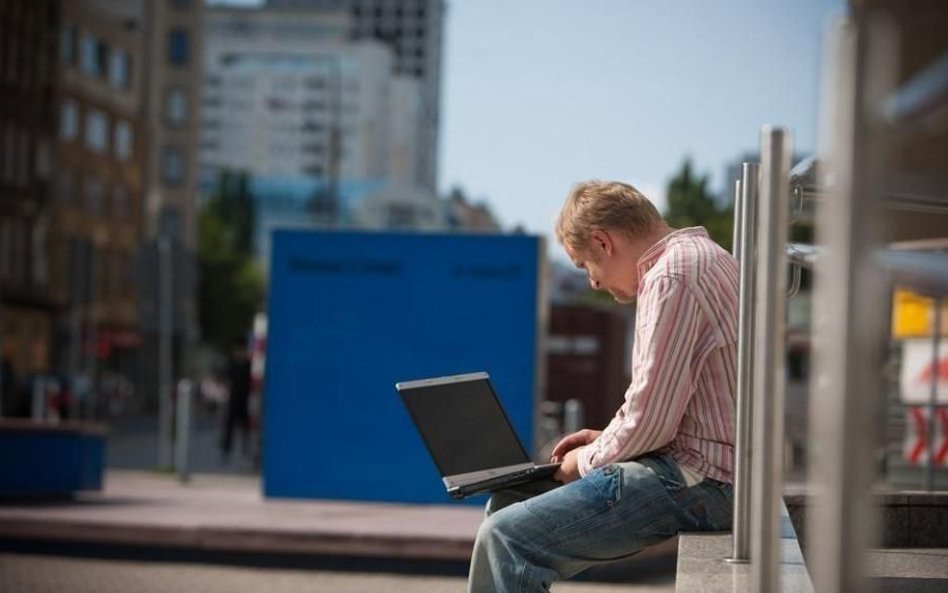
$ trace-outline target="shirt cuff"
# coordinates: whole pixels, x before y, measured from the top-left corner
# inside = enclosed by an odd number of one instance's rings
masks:
[[[577,455],[577,466],[580,476],[584,477],[595,468],[592,467],[591,459],[595,452],[595,447],[588,445],[581,448]]]

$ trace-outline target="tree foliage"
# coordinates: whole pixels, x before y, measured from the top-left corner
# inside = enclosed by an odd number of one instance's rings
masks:
[[[664,216],[669,225],[675,228],[702,226],[707,229],[712,239],[727,250],[731,249],[733,238],[733,208],[719,208],[708,188],[708,175],[697,176],[693,171],[691,160],[686,158],[680,170],[669,182],[667,190],[667,198],[668,206]]]
[[[254,200],[249,191],[246,174],[237,175],[224,171],[214,192],[201,207],[199,215],[199,255],[200,277],[199,296],[200,324],[204,341],[221,352],[228,352],[235,341],[244,338],[251,327],[253,317],[261,304],[264,292],[264,281],[262,273],[253,257],[253,231],[255,220]]]

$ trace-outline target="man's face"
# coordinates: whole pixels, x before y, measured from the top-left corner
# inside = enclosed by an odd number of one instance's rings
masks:
[[[637,259],[629,261],[627,247],[621,237],[605,231],[595,231],[586,245],[581,248],[564,243],[564,248],[576,267],[586,271],[592,288],[609,292],[617,302],[624,304],[633,303],[637,295],[638,281],[636,263]]]

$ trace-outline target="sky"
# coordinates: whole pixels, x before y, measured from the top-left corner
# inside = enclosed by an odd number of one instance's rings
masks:
[[[664,210],[666,184],[689,156],[699,174],[708,174],[713,192],[722,192],[724,167],[745,153],[757,151],[762,125],[784,126],[792,132],[795,153],[815,152],[824,37],[833,17],[844,13],[845,0],[446,0],[442,76],[442,102],[438,186],[442,194],[457,186],[475,200],[486,200],[505,228],[522,227],[528,232],[550,237],[560,207],[573,184],[586,179],[617,179],[633,184]],[[216,3],[258,5],[262,0],[210,0]],[[549,254],[561,260],[567,256],[551,241]]]
[[[560,206],[574,183],[590,178],[622,180],[633,184],[663,209],[666,184],[689,155],[699,173],[711,175],[711,190],[720,191],[725,165],[758,148],[761,128],[766,124],[783,126],[792,131],[796,153],[816,151],[819,87],[826,27],[845,10],[843,0],[455,0],[448,2],[445,20],[439,189],[462,188],[469,196],[487,201],[506,229],[515,226],[550,237]],[[551,254],[566,257],[552,245]]]

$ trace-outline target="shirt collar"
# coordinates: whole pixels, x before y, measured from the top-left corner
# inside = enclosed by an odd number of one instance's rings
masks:
[[[698,226],[680,229],[673,231],[654,244],[641,255],[637,263],[640,278],[654,266],[664,253],[671,243],[685,237],[709,237],[707,230],[703,227]]]

